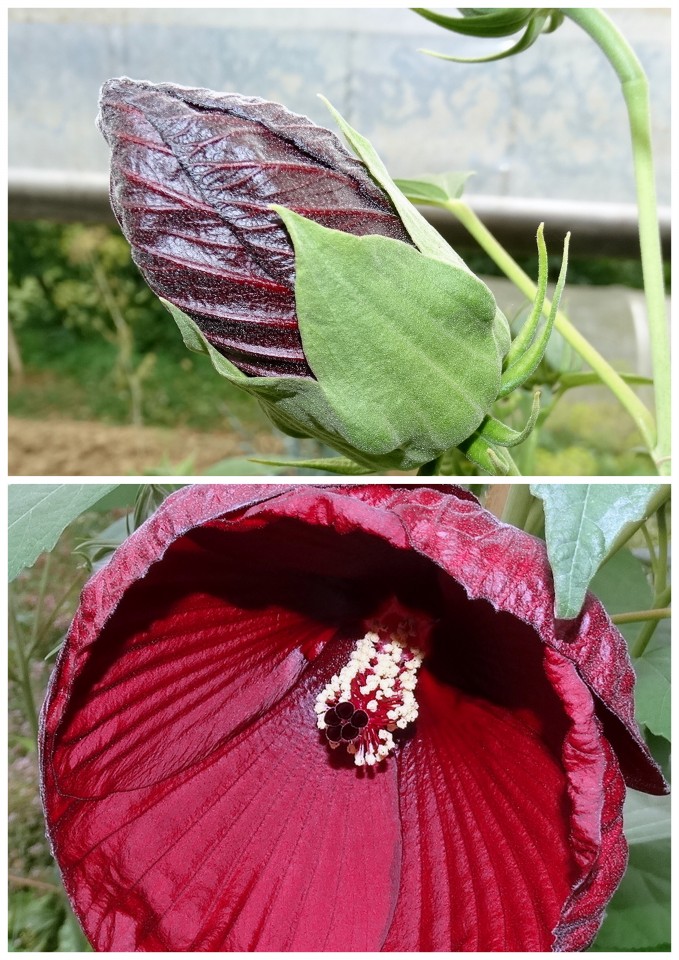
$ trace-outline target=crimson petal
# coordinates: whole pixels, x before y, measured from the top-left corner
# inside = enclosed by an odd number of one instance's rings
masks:
[[[383,940],[393,911],[399,874],[400,844],[395,769],[383,769],[377,776],[357,778],[351,765],[328,765],[315,728],[308,723],[317,691],[335,666],[338,650],[320,656],[296,690],[206,758],[161,784],[108,793],[91,807],[69,796],[48,805],[56,855],[62,867],[64,881],[91,940],[100,951],[149,950],[367,950]],[[48,772],[44,794],[54,801],[56,786],[53,772]]]
[[[275,103],[250,97],[119,78],[107,81],[102,88],[98,124],[111,149],[111,204],[123,231],[131,245],[134,259],[152,289],[193,318],[210,342],[246,374],[312,377],[303,352],[295,311],[293,246],[279,218],[268,206],[279,203],[325,226],[358,235],[379,234],[411,243],[388,199],[331,132]]]
[[[404,857],[400,897],[392,928],[383,949],[428,951],[542,951],[551,949],[553,931],[576,876],[563,809],[566,800],[567,778],[559,762],[538,734],[509,710],[457,691],[424,673],[419,686],[420,713],[417,736],[405,746],[399,760],[401,815],[404,831]]]

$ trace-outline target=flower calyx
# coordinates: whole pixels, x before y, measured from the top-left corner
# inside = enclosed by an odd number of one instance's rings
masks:
[[[466,58],[443,54],[428,50],[422,52],[440,59],[461,63],[484,63],[503,59],[526,50],[538,39],[541,34],[553,32],[563,23],[564,15],[562,11],[556,8],[549,9],[539,8],[493,8],[482,10],[475,8],[460,8],[461,17],[453,17],[423,8],[415,8],[414,12],[443,28],[457,34],[482,38],[501,38],[511,36],[522,30],[521,36],[510,48],[482,57]]]

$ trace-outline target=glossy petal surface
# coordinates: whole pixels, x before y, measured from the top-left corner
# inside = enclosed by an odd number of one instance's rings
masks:
[[[378,234],[410,242],[388,199],[331,132],[277,104],[253,98],[164,84],[158,85],[121,78],[108,81],[102,89],[98,124],[111,148],[111,203],[132,250],[134,259],[153,291],[189,314],[212,344],[246,374],[312,377],[305,359],[297,327],[294,291],[295,276],[293,247],[279,217],[268,206],[279,203],[323,225],[359,235]]]
[[[499,523],[463,491],[431,486],[295,486],[263,485],[187,488],[172,496],[87,585],[44,706],[41,754],[44,800],[50,838],[74,907],[95,947],[101,950],[577,950],[589,945],[626,864],[626,846],[622,832],[623,776],[659,793],[666,788],[633,723],[627,656],[617,633],[594,597],[566,636],[553,619],[553,591],[541,544]],[[394,758],[375,770],[356,769],[344,750],[331,751],[315,725],[313,699],[345,662],[368,617],[390,597],[436,621],[416,690],[421,714]]]

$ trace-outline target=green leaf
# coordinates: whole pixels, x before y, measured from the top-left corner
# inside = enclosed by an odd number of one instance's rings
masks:
[[[644,516],[650,501],[656,491],[655,486],[636,484],[534,484],[530,490],[544,502],[547,550],[555,581],[555,614],[557,618],[570,619],[579,615],[590,582],[618,535],[627,524],[640,520]]]
[[[654,734],[669,739],[671,735],[670,714],[670,634],[669,621],[664,621],[658,625],[654,635],[642,656],[633,660],[637,678],[635,690],[636,719]],[[610,615],[651,608],[653,601],[652,591],[643,564],[627,550],[622,549],[606,562],[591,582],[591,589],[599,598]],[[632,623],[619,626],[631,649],[644,623]]]
[[[625,806],[625,831],[630,847],[629,863],[625,875],[606,912],[606,917],[592,949],[596,951],[643,951],[655,949],[670,942],[670,797],[650,797],[630,790]]]
[[[654,734],[671,740],[671,672],[670,631],[669,620],[659,624],[648,646],[641,656],[633,660],[637,676],[637,684],[635,690],[636,713],[638,722],[646,726]]]
[[[364,450],[386,451],[400,445],[417,451],[422,463],[463,441],[479,425],[498,393],[501,360],[494,332],[495,300],[486,285],[464,269],[424,256],[403,243],[380,236],[359,237],[326,228],[281,207],[276,207],[292,238],[296,256],[296,304],[301,337],[307,361],[352,444]]]
[[[14,484],[9,487],[9,580],[13,580],[22,569],[33,564],[40,554],[53,548],[66,526],[86,510],[115,488],[116,484]]]
[[[467,180],[474,175],[473,171],[451,172],[440,174],[424,174],[412,179],[395,179],[395,184],[412,203],[416,203],[446,208],[448,203],[452,199],[459,199],[463,194]]]

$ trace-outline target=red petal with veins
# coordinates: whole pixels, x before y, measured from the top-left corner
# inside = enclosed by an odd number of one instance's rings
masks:
[[[98,124],[111,149],[111,203],[137,264],[153,291],[177,306],[196,322],[210,342],[246,374],[312,377],[303,352],[295,311],[293,247],[279,217],[268,206],[279,203],[325,226],[358,235],[378,234],[411,243],[385,194],[373,182],[362,165],[345,150],[333,133],[275,103],[239,95],[117,78],[106,82],[102,88]]]
[[[74,908],[95,947],[101,950],[492,950],[583,949],[591,940],[625,866],[626,846],[620,829],[624,787],[616,751],[628,778],[658,792],[665,787],[633,723],[625,644],[593,597],[566,637],[552,618],[553,594],[543,546],[495,520],[468,494],[450,487],[318,486],[259,485],[189,487],[172,496],[88,584],[53,677],[42,718],[41,761],[48,832]],[[425,612],[437,622],[417,689],[421,715],[399,755],[377,768],[357,770],[343,751],[330,752],[314,723],[314,698],[346,660],[366,618],[394,595],[403,606]]]

